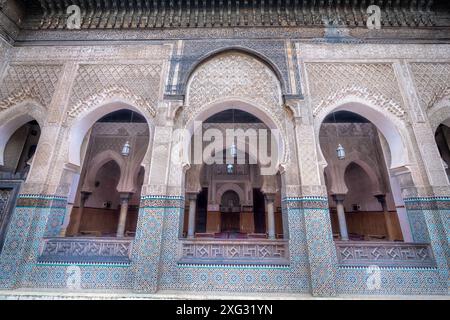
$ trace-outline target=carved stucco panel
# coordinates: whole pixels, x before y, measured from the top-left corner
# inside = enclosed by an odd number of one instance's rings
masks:
[[[419,100],[424,110],[430,110],[434,105],[437,102],[447,95],[450,95],[450,63],[411,63],[411,68],[414,78],[414,82],[418,92]]]
[[[62,65],[38,65],[12,64],[7,69],[0,86],[0,112],[18,103],[28,100],[37,100],[42,106],[47,107],[51,102],[59,76],[62,70]]]
[[[265,65],[261,62],[247,55],[234,52],[220,55],[210,60],[199,66],[192,76],[189,84],[188,97],[188,106],[184,112],[185,120],[189,121],[193,119],[201,112],[204,107],[218,101],[224,101],[238,98],[254,103],[280,122],[284,119],[283,109],[281,106],[281,93],[278,79],[274,73]]]
[[[403,119],[406,113],[404,107],[398,84],[392,64],[386,63],[312,63],[309,62],[305,64],[309,80],[309,85],[311,96],[313,112],[314,116],[320,113],[320,111],[332,105],[336,102],[348,96],[355,96],[367,100],[400,118]]]
[[[110,64],[96,65],[86,64],[79,66],[79,70],[73,86],[72,93],[69,102],[70,107],[68,113],[70,117],[75,117],[87,110],[94,105],[97,105],[115,96],[125,97],[138,107],[144,112],[152,116],[156,114],[155,108],[158,98],[162,68],[161,64],[147,64],[143,65],[123,64]]]

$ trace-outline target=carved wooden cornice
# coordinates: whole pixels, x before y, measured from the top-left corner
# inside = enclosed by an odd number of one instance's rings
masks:
[[[68,16],[66,10],[69,5],[75,4],[81,8],[81,29],[126,29],[149,28],[189,28],[281,26],[318,26],[330,24],[341,26],[365,26],[368,15],[365,11],[369,5],[375,4],[381,7],[381,20],[382,26],[398,27],[414,27],[442,25],[442,21],[450,21],[446,19],[438,19],[439,16],[448,15],[448,5],[438,1],[428,0],[272,0],[175,0],[169,1],[157,0],[27,0],[28,5],[37,9],[28,12],[28,18],[23,27],[29,29],[65,29]]]

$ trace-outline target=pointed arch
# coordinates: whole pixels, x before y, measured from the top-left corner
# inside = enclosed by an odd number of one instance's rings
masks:
[[[140,109],[125,99],[116,97],[109,100],[104,104],[100,104],[89,109],[82,113],[76,118],[72,120],[69,136],[69,143],[68,158],[67,160],[70,165],[81,166],[81,148],[85,137],[88,132],[97,121],[107,114],[123,109],[131,110],[138,113],[144,117],[149,127],[149,141],[151,141],[151,137],[153,133],[153,119],[144,113],[142,113]],[[147,152],[151,149],[149,145]]]
[[[118,190],[122,186],[124,178],[125,166],[125,162],[121,156],[116,152],[112,150],[105,150],[94,157],[90,163],[91,165],[88,170],[86,174],[86,180],[83,186],[82,191],[92,192],[95,182],[96,177],[99,170],[106,164],[111,161],[114,161],[120,169],[120,178],[117,187]]]
[[[375,125],[375,126],[383,135],[388,143],[391,155],[391,159],[390,168],[392,169],[409,165],[411,157],[411,154],[405,126],[402,120],[387,112],[383,112],[380,108],[374,105],[370,102],[355,96],[349,96],[336,102],[330,106],[322,110],[315,118],[315,128],[317,141],[319,141],[319,133],[322,122],[328,114],[339,111],[349,111],[357,114],[365,118]],[[323,162],[326,162],[321,149],[319,147],[318,150],[319,154]]]
[[[372,194],[375,195],[383,194],[385,193],[381,188],[381,184],[378,176],[373,169],[373,166],[370,165],[366,162],[360,158],[356,156],[348,160],[344,166],[343,175],[343,180],[345,184],[345,175],[350,165],[354,164],[360,167],[365,173],[369,179],[370,182],[372,187]]]
[[[37,121],[42,129],[46,119],[45,114],[47,113],[45,108],[41,104],[34,100],[26,100],[15,105],[0,113],[0,165],[4,165],[4,153],[7,143],[15,132],[22,126],[31,121]]]
[[[216,191],[216,197],[215,199],[217,203],[220,203],[222,197],[224,193],[231,190],[232,191],[236,192],[239,197],[240,203],[241,205],[245,199],[245,193],[243,189],[238,185],[234,183],[227,183],[223,185]]]
[[[282,125],[278,119],[263,109],[251,102],[241,99],[231,99],[213,103],[206,106],[203,109],[195,118],[187,122],[185,127],[188,132],[189,139],[186,145],[188,150],[190,150],[191,144],[191,138],[194,133],[196,122],[203,122],[213,115],[225,110],[232,109],[236,109],[247,112],[255,116],[259,119],[270,129],[273,134],[277,145],[278,159],[278,163],[276,164],[276,168],[287,162],[289,152],[287,147],[287,143],[283,135],[284,129]],[[254,157],[256,155],[250,155]]]

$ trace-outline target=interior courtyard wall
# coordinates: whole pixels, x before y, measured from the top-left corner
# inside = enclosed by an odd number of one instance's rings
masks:
[[[437,207],[433,204],[442,192],[448,195],[448,182],[442,179],[445,174],[441,163],[437,164],[436,149],[435,143],[431,144],[434,135],[431,130],[426,128],[428,124],[425,112],[416,99],[418,95],[410,69],[412,64],[418,60],[426,60],[429,66],[439,67],[440,63],[449,59],[446,55],[448,45],[410,45],[359,45],[357,51],[347,50],[348,44],[316,45],[297,43],[297,51],[300,62],[306,65],[309,84],[313,86],[312,97],[316,104],[313,110],[318,110],[339,98],[345,102],[358,101],[360,97],[367,101],[383,98],[376,103],[393,122],[400,124],[401,135],[407,148],[405,152],[409,159],[408,165],[414,182],[412,188],[405,188],[407,184],[403,184],[403,195],[415,241],[431,241],[434,251],[442,254],[438,269],[410,274],[402,280],[402,290],[411,290],[419,277],[422,283],[432,283],[429,290],[439,290],[439,286],[448,288],[448,283],[445,279],[448,271],[448,241],[444,239],[449,232],[444,230],[448,227],[448,211],[444,204],[440,210],[433,209],[422,211],[418,208]],[[368,292],[362,288],[354,288],[351,284],[360,282],[362,274],[357,275],[341,268],[337,287],[355,292]],[[365,83],[358,78],[356,70],[367,68],[366,72],[371,75],[372,86],[361,91],[360,84]],[[387,271],[383,280],[388,287],[394,286],[405,273]],[[327,81],[334,81],[328,85],[323,82],[313,82],[310,73],[321,69],[320,76]],[[387,72],[383,72],[376,76],[384,68],[392,68]],[[384,63],[378,63],[381,56]],[[389,89],[385,87],[390,82]],[[442,227],[435,228],[436,224]],[[427,161],[432,157],[433,161]]]
[[[296,119],[289,118],[283,108],[280,95],[277,105],[264,105],[278,108],[270,112],[286,130],[288,157],[282,174],[285,212],[289,227],[291,265],[286,268],[231,270],[222,266],[209,269],[179,267],[177,261],[180,214],[184,207],[183,166],[170,166],[170,140],[174,128],[166,121],[167,105],[162,96],[171,45],[135,45],[76,47],[17,47],[10,51],[10,67],[5,76],[11,85],[6,93],[20,92],[11,104],[9,100],[0,105],[5,109],[27,99],[35,99],[43,105],[47,115],[30,175],[19,199],[6,244],[1,256],[1,287],[65,287],[64,266],[35,264],[43,235],[57,235],[66,211],[67,196],[73,175],[79,173],[79,167],[67,167],[69,156],[66,143],[70,138],[70,127],[91,110],[119,98],[130,101],[157,124],[151,141],[152,151],[145,160],[147,184],[143,188],[140,213],[131,266],[82,266],[87,275],[82,282],[83,288],[111,288],[153,291],[160,289],[223,290],[268,291],[312,292],[319,295],[332,295],[338,293],[390,294],[395,293],[444,293],[448,288],[445,235],[440,228],[448,218],[448,210],[431,210],[423,219],[425,228],[437,256],[438,268],[428,270],[384,270],[382,291],[370,291],[364,286],[367,276],[365,271],[337,267],[331,231],[325,185],[320,167],[317,133],[319,127],[314,120],[316,106],[327,105],[327,99],[344,98],[350,94],[380,106],[385,113],[401,122],[419,124],[411,131],[415,138],[402,131],[411,165],[413,178],[418,189],[415,195],[430,197],[430,189],[442,196],[448,195],[447,182],[438,178],[443,168],[433,166],[437,162],[435,149],[424,159],[428,152],[410,140],[427,141],[428,148],[433,136],[424,111],[420,104],[409,101],[409,90],[416,91],[399,80],[406,75],[411,83],[410,65],[417,60],[426,60],[432,66],[448,59],[449,46],[445,45],[388,45],[306,44],[300,42],[296,44],[298,64],[291,67],[301,70],[305,101],[289,103]],[[309,68],[313,66],[324,77],[351,88],[326,86],[316,92]],[[157,87],[150,98],[145,86],[122,80],[120,76],[124,69],[150,80],[145,84]],[[365,71],[374,75],[374,83],[366,83],[367,90],[354,84]],[[31,69],[34,77],[25,81],[22,75]],[[296,204],[306,199],[307,206]],[[321,270],[332,270],[324,276]],[[146,68],[139,66],[150,64],[154,67]]]

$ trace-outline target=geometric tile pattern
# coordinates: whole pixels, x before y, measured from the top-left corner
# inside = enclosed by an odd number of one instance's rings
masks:
[[[171,208],[164,211],[164,232],[162,236],[159,289],[177,289],[211,291],[230,291],[250,292],[254,291],[265,292],[270,291],[277,292],[281,291],[288,292],[310,292],[310,282],[307,253],[304,231],[303,215],[301,211],[293,210],[287,213],[290,227],[289,252],[290,262],[288,266],[254,265],[190,265],[178,264],[181,256],[182,243],[178,240],[180,216],[184,211]]]
[[[352,268],[344,268],[338,268],[337,287],[338,293],[342,294],[387,295],[406,295],[447,294],[447,289],[444,282],[440,280],[439,272],[435,269],[425,269],[421,270],[417,269],[390,269],[380,268],[379,272],[379,286],[370,285],[371,279],[374,275],[374,270],[368,267]]]
[[[440,279],[443,283],[447,283],[447,289],[449,286],[450,254],[449,244],[450,236],[449,224],[450,212],[450,197],[420,197],[416,198],[409,198],[405,199],[405,204],[409,216],[411,212],[420,213],[423,218],[423,228],[428,233],[429,239],[428,243],[430,243],[435,257],[439,273]]]
[[[131,254],[131,264],[98,263],[38,261],[41,244],[53,211],[61,208],[44,207],[42,203],[61,204],[61,198],[24,195],[19,200],[11,221],[11,226],[4,249],[0,257],[0,287],[5,288],[23,287],[66,288],[70,276],[69,267],[76,265],[80,268],[81,289],[109,289],[132,290],[140,292],[154,292],[161,289],[206,291],[273,292],[312,293],[319,296],[329,296],[340,294],[446,294],[445,274],[441,270],[444,262],[437,260],[437,268],[381,267],[380,289],[371,290],[367,285],[369,274],[367,267],[338,267],[337,262],[326,198],[322,197],[283,198],[283,215],[288,219],[289,233],[289,264],[282,265],[207,265],[179,264],[182,253],[182,243],[179,239],[179,229],[184,209],[184,198],[173,196],[142,196],[137,229]],[[433,220],[440,217],[441,211],[434,211]],[[434,255],[441,255],[433,244]],[[439,231],[432,230],[433,237]],[[428,217],[426,224],[432,223]]]

